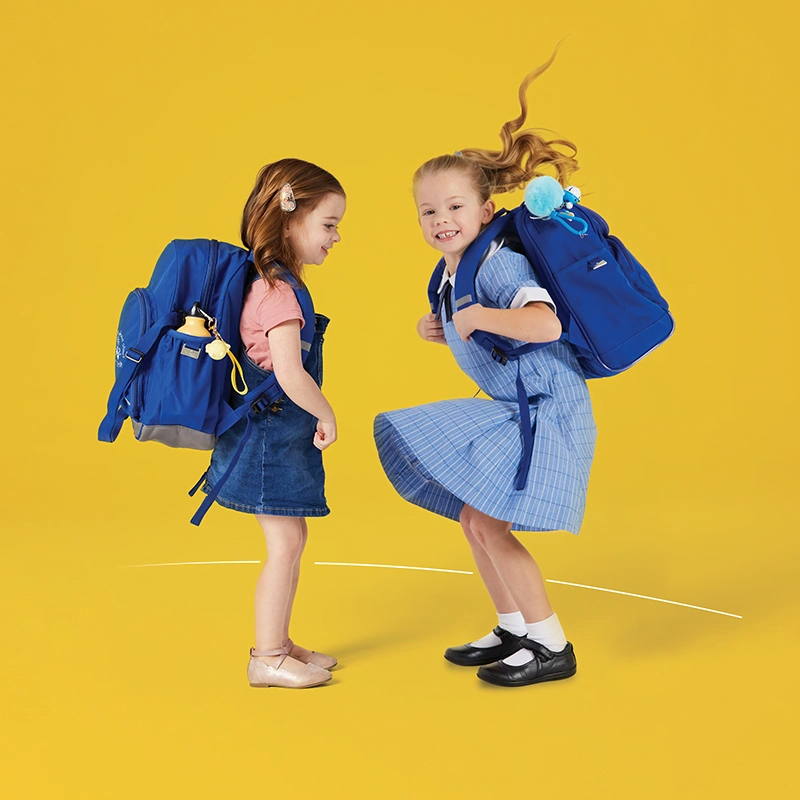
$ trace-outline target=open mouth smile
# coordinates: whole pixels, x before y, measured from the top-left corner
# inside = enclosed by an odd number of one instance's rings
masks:
[[[456,231],[445,231],[435,235],[435,239],[442,241],[450,239],[457,235],[460,232]]]

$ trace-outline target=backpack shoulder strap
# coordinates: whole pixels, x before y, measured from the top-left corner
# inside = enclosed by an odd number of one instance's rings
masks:
[[[444,257],[437,262],[430,279],[427,292],[431,312],[437,315],[437,318],[441,313],[441,304],[442,300],[439,291],[445,267]]]
[[[454,308],[456,312],[477,303],[476,279],[481,260],[493,241],[512,225],[519,208],[511,212],[501,209],[481,233],[469,246],[462,257],[456,272],[454,293],[455,297]],[[509,349],[507,342],[497,335],[476,329],[470,336],[474,341],[489,352],[495,360],[505,364],[509,358],[515,358],[545,346],[538,343],[527,343],[514,349]]]
[[[495,215],[493,219],[466,249],[459,263],[455,278],[455,298],[454,307],[455,311],[460,311],[478,302],[475,284],[478,270],[481,260],[494,239],[501,235],[510,221],[511,217],[505,209],[501,209]]]

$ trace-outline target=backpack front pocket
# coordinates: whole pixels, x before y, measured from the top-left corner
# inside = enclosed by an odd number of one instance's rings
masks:
[[[205,346],[214,340],[209,337],[197,337],[171,330],[165,334],[148,366],[142,406],[139,420],[144,426],[163,425],[176,425],[212,434],[216,430],[221,397],[230,385],[228,360],[216,361],[206,353]]]
[[[610,371],[620,371],[628,367],[642,355],[638,352],[630,353],[621,345],[636,338],[666,316],[666,312],[631,283],[609,248],[605,248],[577,261],[555,276],[559,286],[565,296],[569,298],[573,313],[568,338],[571,343],[579,347],[584,346],[597,357]],[[572,330],[572,326],[578,326],[578,330]]]

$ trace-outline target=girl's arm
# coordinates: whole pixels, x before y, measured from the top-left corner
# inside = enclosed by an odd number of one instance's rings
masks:
[[[314,445],[323,450],[335,441],[337,437],[335,416],[332,408],[311,376],[303,368],[301,355],[300,320],[294,319],[282,323],[270,329],[267,334],[269,340],[274,372],[279,383],[288,397],[297,405],[318,419],[317,432],[314,439]]]
[[[530,302],[520,309],[499,309],[486,307],[476,304],[454,314],[453,321],[462,340],[468,341],[473,330],[479,330],[526,342],[539,343],[555,341],[562,335],[562,325],[548,304],[541,302]]]

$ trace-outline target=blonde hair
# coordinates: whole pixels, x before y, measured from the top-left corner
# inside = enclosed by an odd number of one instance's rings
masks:
[[[547,139],[534,129],[520,130],[525,122],[528,112],[526,92],[530,84],[551,65],[559,49],[559,45],[548,60],[525,77],[519,87],[520,115],[504,124],[499,134],[502,142],[502,149],[497,151],[472,148],[462,150],[455,154],[438,156],[424,163],[414,174],[413,183],[414,187],[426,176],[453,170],[465,172],[470,176],[482,202],[486,202],[494,194],[509,192],[524,187],[532,178],[545,174],[543,170],[550,168],[554,170],[559,181],[565,186],[571,174],[578,170],[577,149],[572,142],[562,139]],[[571,153],[560,152],[557,147],[567,148]]]
[[[325,170],[311,163],[297,159],[283,159],[266,165],[260,170],[253,189],[244,208],[241,225],[241,238],[244,246],[252,251],[257,272],[271,285],[281,278],[281,273],[286,270],[302,285],[303,265],[298,256],[291,248],[285,233],[290,222],[299,222],[318,205],[322,198],[332,193],[345,197],[345,192],[337,179]],[[280,208],[280,192],[285,183],[290,183],[297,207],[291,213]]]

